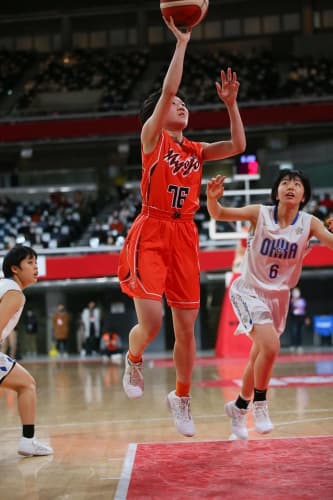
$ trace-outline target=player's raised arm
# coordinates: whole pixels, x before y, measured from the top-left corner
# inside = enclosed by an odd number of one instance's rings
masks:
[[[249,205],[242,207],[224,207],[218,200],[223,197],[224,191],[224,184],[226,177],[224,176],[218,175],[211,179],[207,184],[206,192],[207,196],[207,208],[210,216],[216,220],[225,221],[241,221],[246,220],[251,222],[252,226],[255,226],[259,211],[259,205]]]
[[[226,158],[243,152],[246,147],[246,140],[244,128],[237,102],[237,97],[240,84],[237,78],[236,72],[233,72],[229,66],[226,72],[222,70],[221,73],[221,83],[216,82],[216,87],[219,98],[224,102],[228,112],[230,120],[230,128],[231,136],[230,140],[211,143],[206,143],[204,149],[204,160],[208,161]]]
[[[168,27],[175,36],[177,41],[174,53],[167,72],[164,79],[162,87],[162,91],[152,114],[143,126],[141,134],[141,140],[144,151],[148,152],[152,150],[160,137],[161,131],[165,123],[165,118],[174,98],[178,92],[182,77],[185,53],[191,34],[191,28],[184,32],[180,30],[176,27],[172,18],[170,18],[170,21],[164,20]]]

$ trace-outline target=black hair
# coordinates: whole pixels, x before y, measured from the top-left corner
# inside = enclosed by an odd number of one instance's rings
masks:
[[[13,275],[12,266],[20,266],[21,261],[28,257],[35,257],[37,260],[37,254],[32,248],[25,246],[21,245],[17,245],[9,250],[9,251],[4,258],[2,266],[2,270],[5,278],[11,278]]]
[[[295,179],[297,176],[301,180],[304,190],[304,201],[301,202],[299,208],[301,209],[307,204],[311,197],[311,187],[310,182],[308,178],[301,170],[293,169],[288,170],[286,169],[280,171],[278,175],[273,184],[271,192],[271,198],[274,205],[278,205],[279,201],[277,199],[278,188],[283,178],[287,178],[291,180]]]
[[[141,125],[142,126],[148,119],[151,116],[160,97],[162,92],[162,88],[152,93],[144,100],[140,110],[139,113],[139,117]],[[182,91],[178,91],[176,95],[184,102],[186,102],[185,96],[183,92]]]

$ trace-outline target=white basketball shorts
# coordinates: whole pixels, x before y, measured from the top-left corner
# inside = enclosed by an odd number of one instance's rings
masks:
[[[259,324],[272,323],[278,334],[281,335],[284,331],[288,312],[290,296],[289,290],[267,291],[259,290],[247,284],[242,277],[238,277],[232,284],[230,288],[230,298],[235,313],[239,321],[239,325],[235,331],[235,335],[242,333],[249,334],[255,324]]]

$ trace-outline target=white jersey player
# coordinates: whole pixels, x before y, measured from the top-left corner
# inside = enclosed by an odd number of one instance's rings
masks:
[[[280,347],[280,335],[284,329],[289,305],[290,289],[296,286],[301,273],[303,258],[309,250],[309,240],[314,237],[333,250],[333,217],[327,221],[329,231],[318,218],[302,211],[311,196],[311,187],[308,179],[301,171],[293,170],[280,172],[272,188],[271,196],[274,206],[266,206],[257,204],[236,208],[222,206],[217,200],[223,196],[225,176],[217,176],[209,181],[207,187],[207,206],[210,216],[217,220],[226,221],[248,220],[251,225],[246,252],[244,258],[241,275],[231,286],[230,297],[239,322],[236,333],[244,333],[250,336],[252,343],[249,360],[244,372],[241,391],[236,401],[230,401],[225,406],[226,414],[231,418],[233,438],[248,439],[246,420],[250,402],[253,396],[253,411],[256,431],[263,434],[270,432],[274,428],[269,416],[266,395],[274,363]]]
[[[29,247],[19,245],[11,249],[4,258],[2,268],[5,279],[0,279],[0,344],[12,332],[19,320],[25,303],[25,297],[22,290],[38,280],[37,253]],[[49,455],[53,453],[52,448],[40,442],[34,437],[35,429],[36,401],[36,384],[29,372],[13,359],[0,351],[0,386],[15,391],[18,397],[18,409],[22,424],[22,436],[19,442],[18,453],[25,456]]]
[[[280,228],[277,217],[277,207],[260,205],[255,231],[251,229],[248,236],[247,249],[242,264],[241,277],[234,281],[230,291],[231,300],[240,322],[236,333],[250,333],[254,323],[265,323],[273,321],[276,330],[280,335],[284,330],[289,305],[290,289],[296,286],[301,273],[303,257],[309,250],[309,238],[312,215],[299,210],[295,218],[290,225],[282,229]],[[262,298],[257,300],[258,295]]]

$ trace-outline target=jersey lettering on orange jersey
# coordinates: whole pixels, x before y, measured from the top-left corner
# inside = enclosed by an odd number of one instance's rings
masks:
[[[201,164],[197,157],[193,156],[188,157],[184,159],[182,159],[180,154],[175,152],[170,148],[167,153],[164,157],[164,159],[169,165],[172,169],[172,173],[175,175],[182,171],[182,174],[184,177],[189,175],[193,172],[199,171]]]

